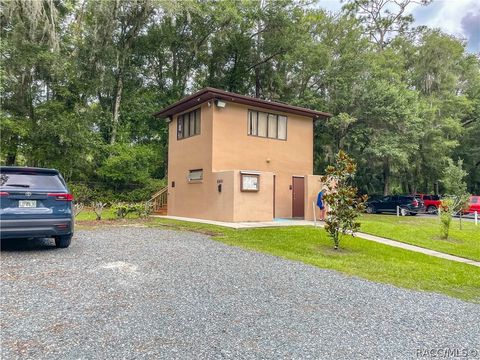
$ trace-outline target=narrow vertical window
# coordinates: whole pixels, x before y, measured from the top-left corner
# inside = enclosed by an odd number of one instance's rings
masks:
[[[182,139],[183,137],[183,115],[177,117],[177,139]]]
[[[199,135],[201,132],[200,115],[200,109],[197,109],[195,112],[195,135]]]
[[[257,135],[257,130],[258,116],[258,112],[250,110],[249,111],[249,115],[248,130],[248,134],[251,135]]]
[[[189,137],[189,123],[188,114],[184,114],[183,119],[183,138],[185,138]]]
[[[253,119],[252,120],[253,111],[249,110],[248,113],[247,134],[249,135],[253,135],[252,123]]]
[[[267,137],[267,125],[268,127],[267,118],[267,113],[259,112],[258,113],[258,124],[257,135],[261,137]]]
[[[272,114],[268,114],[268,137],[271,138],[277,138],[277,115]]]
[[[189,127],[190,131],[189,136],[191,136],[195,135],[195,112],[190,112],[189,115]]]
[[[287,120],[286,116],[279,115],[278,118],[278,139],[285,140],[287,139]]]

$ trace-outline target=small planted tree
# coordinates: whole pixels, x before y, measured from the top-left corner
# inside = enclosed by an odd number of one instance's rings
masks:
[[[84,204],[82,203],[76,203],[75,201],[73,208],[74,213],[74,217],[77,217],[84,209]]]
[[[328,204],[329,209],[325,223],[325,229],[333,241],[335,250],[339,249],[340,236],[349,233],[353,236],[358,231],[360,224],[357,220],[360,214],[365,208],[366,196],[357,197],[357,188],[350,184],[356,172],[356,163],[341,149],[335,159],[335,164],[331,165],[326,168],[326,175],[322,177],[322,182],[326,184],[327,190],[323,200]]]
[[[448,165],[445,169],[442,181],[445,191],[447,195],[442,199],[440,209],[440,223],[441,235],[443,239],[448,240],[450,227],[453,215],[458,214],[460,215],[460,229],[461,227],[461,216],[462,212],[468,205],[469,194],[467,192],[467,186],[464,179],[468,173],[462,168],[463,163],[460,159],[456,164],[449,158]]]
[[[96,219],[97,221],[101,220],[103,211],[106,205],[106,203],[99,202],[95,202],[91,204],[96,215]]]
[[[468,193],[463,195],[455,196],[449,196],[442,199],[440,207],[440,216],[441,232],[441,236],[444,240],[448,240],[450,227],[453,215],[454,215],[462,211],[468,203]]]

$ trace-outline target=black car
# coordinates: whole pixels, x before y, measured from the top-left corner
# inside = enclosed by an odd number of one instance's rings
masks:
[[[15,238],[32,238],[53,237],[57,247],[64,248],[69,246],[73,235],[74,225],[72,206],[73,197],[69,192],[64,180],[57,170],[40,168],[24,167],[2,167],[0,169],[0,239]]]
[[[386,212],[391,213],[396,213],[398,206],[399,211],[402,216],[409,215],[417,215],[418,213],[425,212],[425,206],[422,200],[414,196],[393,195],[391,196],[385,196],[381,198],[377,198],[373,199],[367,201],[367,205],[366,210],[369,214]]]

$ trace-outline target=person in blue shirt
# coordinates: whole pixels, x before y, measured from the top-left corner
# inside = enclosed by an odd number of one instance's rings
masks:
[[[324,188],[322,188],[317,197],[317,203],[316,203],[320,210],[320,221],[324,221],[325,220],[325,216],[326,210],[325,204],[323,200],[323,196],[325,195],[326,189]]]

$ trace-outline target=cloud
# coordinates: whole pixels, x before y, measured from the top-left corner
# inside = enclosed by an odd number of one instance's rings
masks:
[[[476,52],[480,51],[480,0],[433,0],[433,2],[426,6],[415,3],[410,4],[408,10],[414,17],[414,26],[425,25],[432,28],[437,28],[448,34],[467,40],[467,51]],[[318,6],[332,12],[336,12],[340,10],[343,3],[339,0],[319,0]]]
[[[438,28],[444,32],[467,40],[467,47],[469,51],[478,51],[480,47],[479,41],[480,3],[476,0],[435,0],[427,6],[417,6],[413,9],[412,14],[415,19],[415,25],[425,25],[434,28]]]
[[[319,7],[324,9],[330,12],[334,12],[333,13],[340,11],[343,4],[338,0],[319,0],[319,4],[318,2]]]
[[[462,28],[464,33],[468,40],[468,50],[476,52],[480,51],[480,9],[475,12],[469,12],[462,18],[461,23]]]

